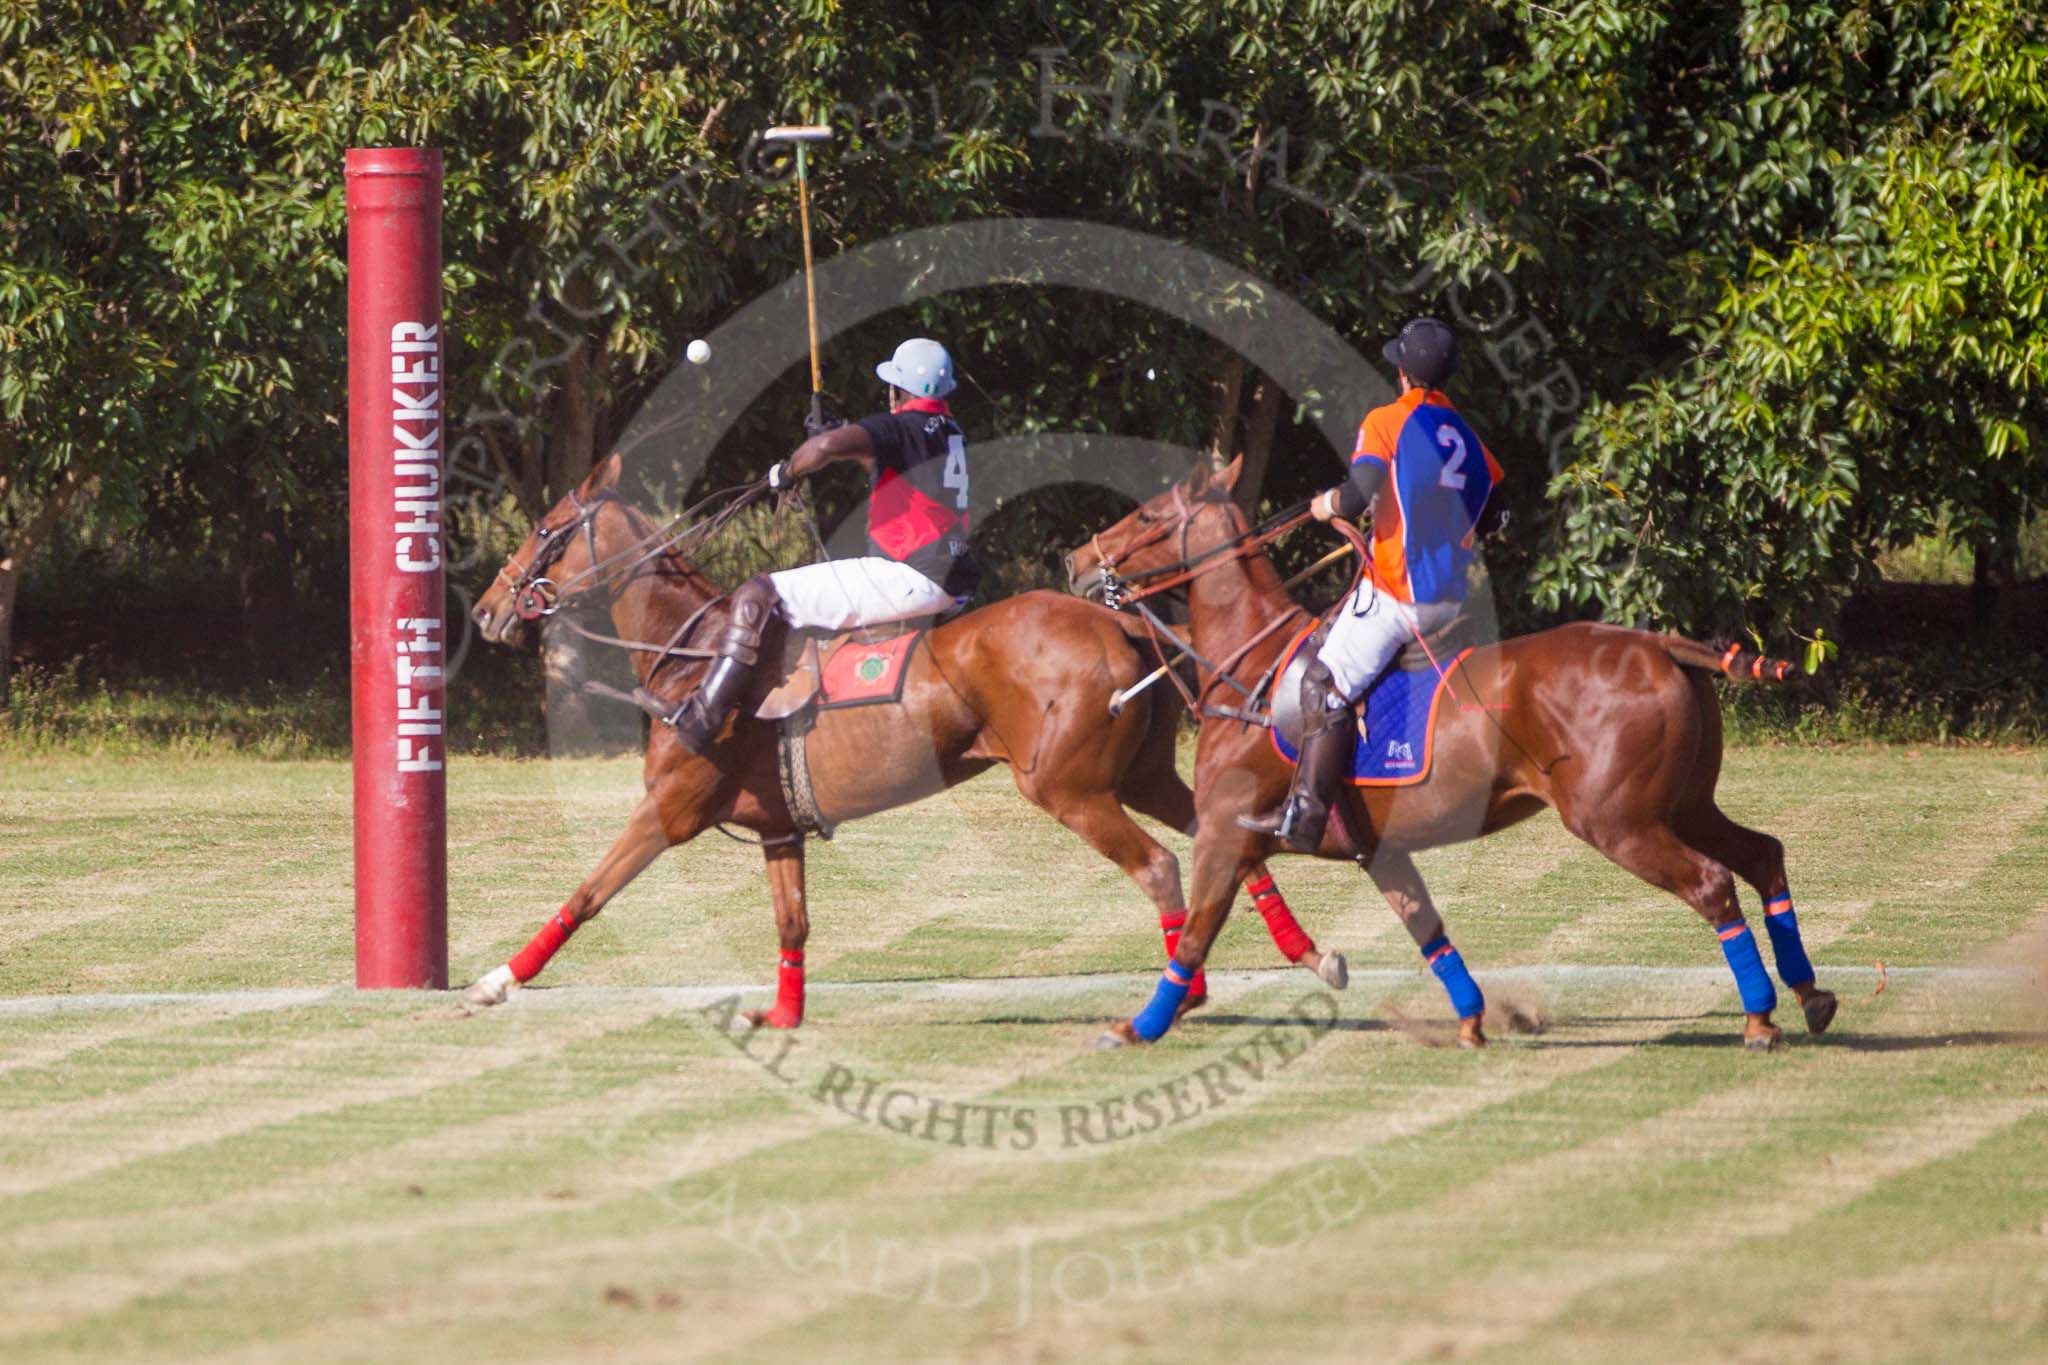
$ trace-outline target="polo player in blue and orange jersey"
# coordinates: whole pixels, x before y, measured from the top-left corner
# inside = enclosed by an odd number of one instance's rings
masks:
[[[1398,372],[1399,397],[1367,413],[1359,432],[1347,481],[1316,496],[1311,509],[1320,521],[1372,512],[1372,555],[1353,593],[1340,605],[1301,683],[1302,740],[1294,779],[1284,803],[1272,813],[1238,816],[1244,828],[1279,838],[1298,852],[1313,852],[1321,842],[1336,789],[1348,773],[1354,742],[1352,708],[1386,670],[1405,643],[1449,625],[1463,607],[1477,529],[1503,473],[1499,464],[1439,387],[1457,368],[1456,335],[1437,319],[1412,320],[1382,351]]]

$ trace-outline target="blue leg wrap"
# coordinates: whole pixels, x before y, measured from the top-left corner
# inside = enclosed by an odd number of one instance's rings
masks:
[[[1816,977],[1816,972],[1805,952],[1791,898],[1787,892],[1766,903],[1765,925],[1771,942],[1780,980],[1790,987],[1812,983]]]
[[[1457,1016],[1462,1019],[1481,1015],[1484,1009],[1484,997],[1457,950],[1451,946],[1446,934],[1440,934],[1420,949],[1433,972],[1446,989]]]
[[[1172,1026],[1178,1009],[1188,992],[1193,973],[1179,967],[1177,963],[1170,961],[1156,988],[1152,1000],[1131,1022],[1140,1039],[1150,1042],[1162,1037]]]
[[[1756,941],[1745,920],[1739,920],[1717,930],[1724,954],[1735,977],[1744,1010],[1750,1013],[1767,1013],[1775,1007],[1777,996],[1763,965]]]

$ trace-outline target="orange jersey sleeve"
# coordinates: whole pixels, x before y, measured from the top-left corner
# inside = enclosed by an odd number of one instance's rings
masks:
[[[1391,465],[1397,445],[1402,418],[1393,404],[1371,410],[1361,424],[1351,460],[1354,464],[1363,459],[1372,459]]]

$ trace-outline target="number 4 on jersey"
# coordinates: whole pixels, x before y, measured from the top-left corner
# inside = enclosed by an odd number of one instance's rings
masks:
[[[969,503],[969,476],[966,458],[966,448],[963,436],[955,434],[949,437],[948,453],[942,480],[944,487],[956,490],[956,508],[963,512],[967,510]]]

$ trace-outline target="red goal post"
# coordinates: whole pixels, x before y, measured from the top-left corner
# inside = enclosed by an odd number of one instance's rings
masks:
[[[345,171],[348,229],[349,467],[356,981],[358,988],[447,988],[445,747],[447,649],[442,486],[446,446],[441,288],[442,157],[438,149],[349,149]]]

